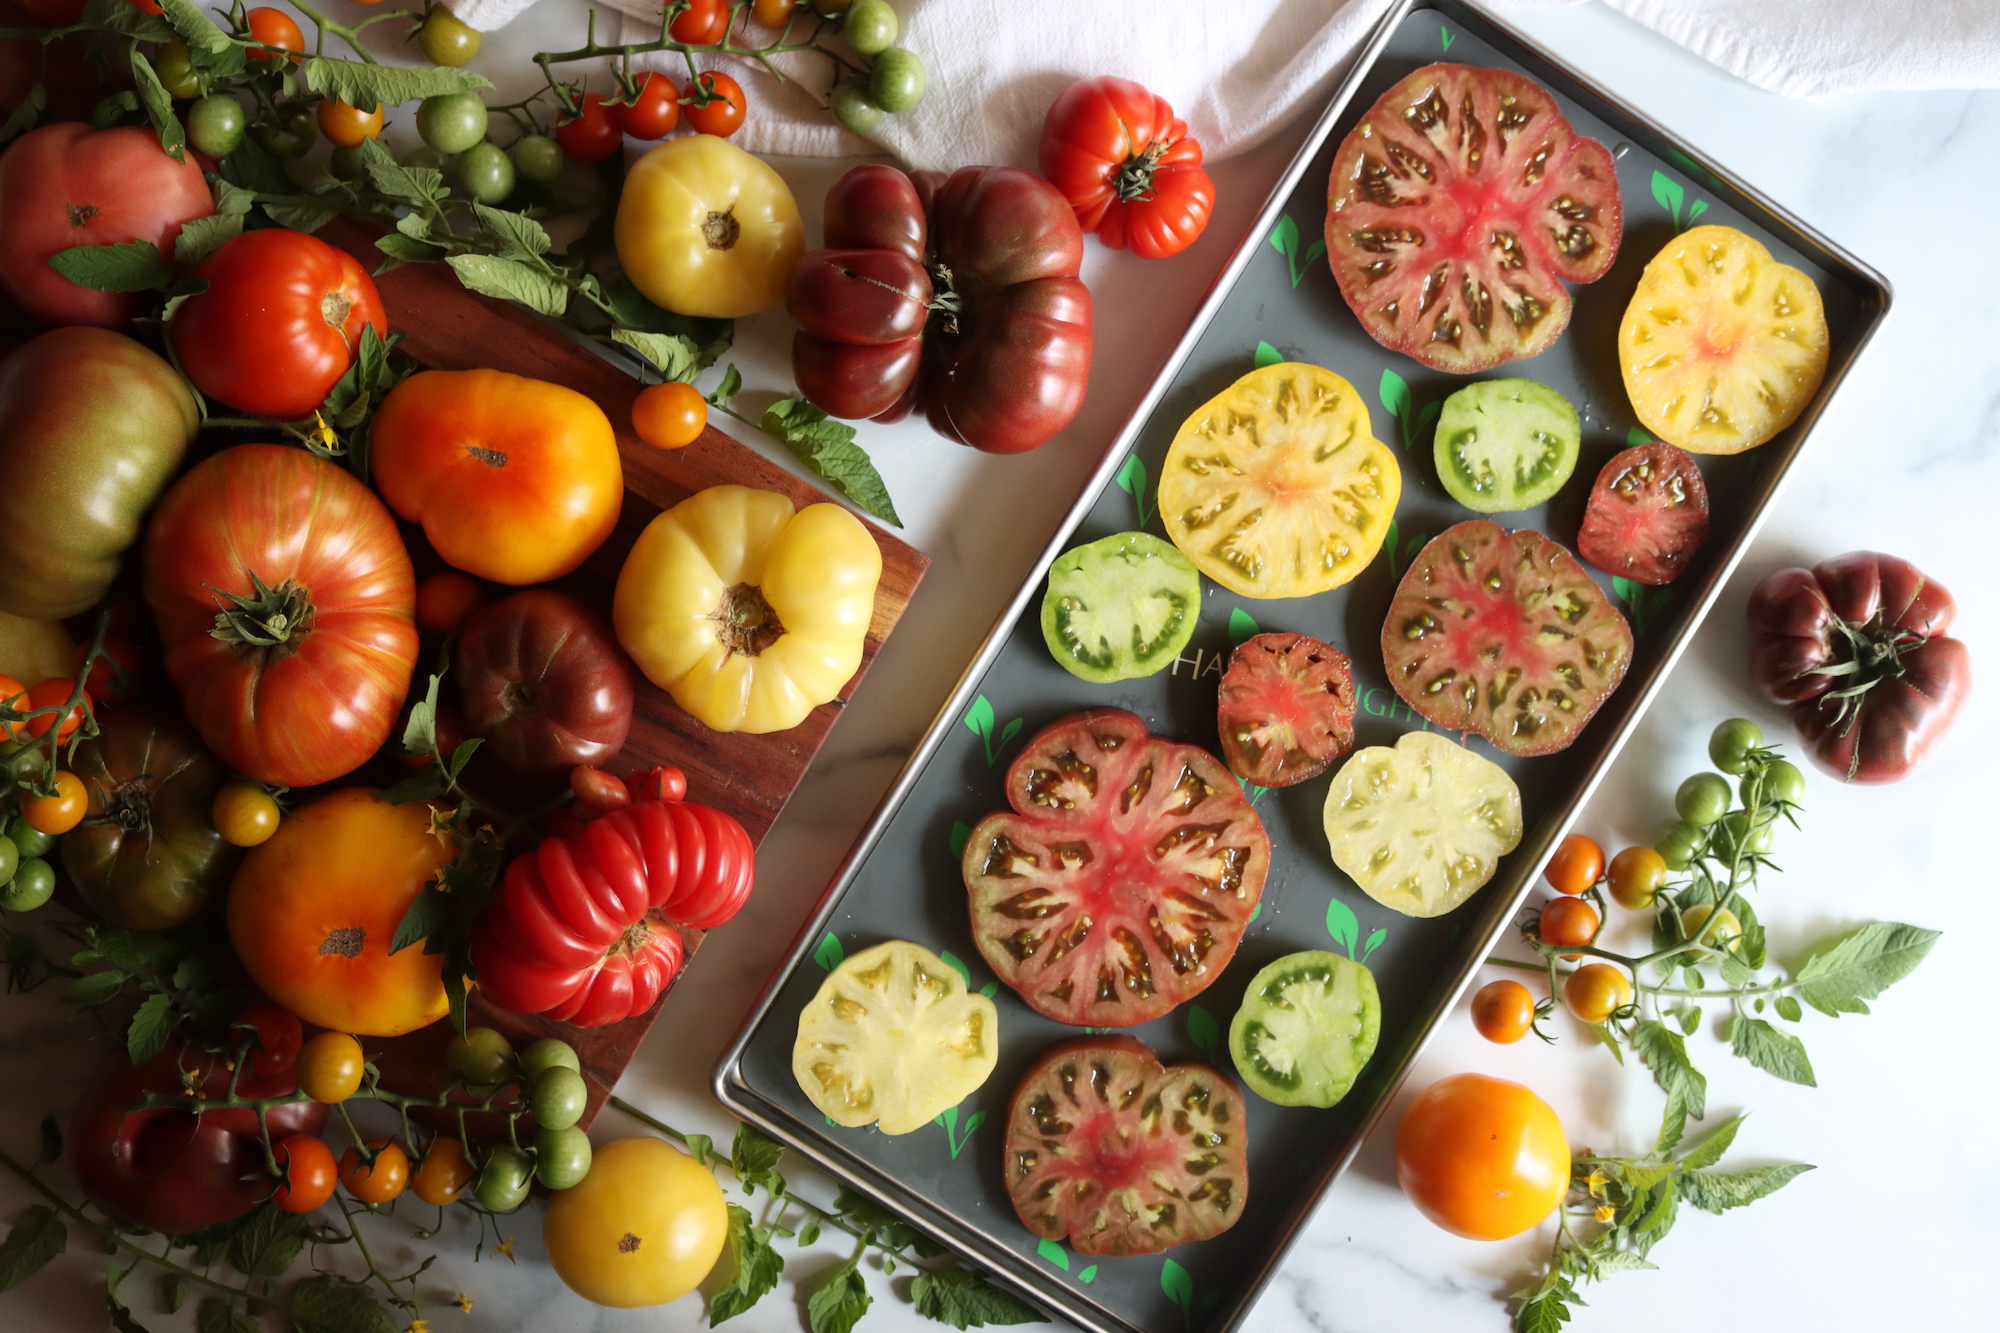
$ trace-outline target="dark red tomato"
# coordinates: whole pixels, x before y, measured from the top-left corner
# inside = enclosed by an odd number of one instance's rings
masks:
[[[1886,783],[1904,778],[1951,728],[1970,691],[1970,654],[1963,642],[1946,636],[1956,613],[1950,592],[1901,558],[1858,550],[1824,561],[1810,569],[1784,568],[1763,579],[1752,592],[1746,612],[1752,639],[1750,669],[1758,688],[1773,702],[1790,705],[1793,723],[1819,766],[1847,782]]]
[[[638,89],[629,103],[610,108],[624,132],[637,139],[649,141],[662,138],[675,129],[680,119],[680,88],[667,76],[654,70],[640,75],[637,81]]]
[[[513,786],[537,786],[549,792],[558,789],[574,766],[602,764],[622,750],[632,718],[633,684],[631,667],[605,618],[565,594],[547,589],[529,589],[475,611],[461,627],[454,660],[467,732],[486,741],[474,758],[481,775],[490,773]]]
[[[1541,352],[1554,343],[1569,321],[1572,301],[1564,282],[1586,283],[1604,276],[1616,258],[1622,232],[1622,209],[1614,161],[1603,143],[1576,134],[1546,89],[1510,70],[1437,63],[1417,70],[1385,93],[1343,140],[1331,170],[1325,237],[1329,260],[1343,295],[1368,333],[1384,346],[1449,373],[1468,374]]]
[[[657,800],[675,802],[685,799],[687,785],[684,773],[676,767],[661,766],[626,775],[625,782],[632,801]]]
[[[79,20],[88,0],[18,0],[19,7],[36,22],[53,27],[67,26],[75,23]]]
[[[1223,754],[1231,770],[1244,780],[1266,788],[1291,786],[1317,776],[1353,746],[1356,702],[1350,659],[1338,649],[1304,634],[1265,633],[1247,639],[1235,648],[1218,690],[1218,722]]]
[[[1565,749],[1622,681],[1633,656],[1633,637],[1623,615],[1569,553],[1542,534],[1524,529],[1511,534],[1489,520],[1472,520],[1455,525],[1429,542],[1409,566],[1392,599],[1380,640],[1389,682],[1414,711],[1445,731],[1478,733],[1506,752],[1525,757]]]
[[[249,39],[288,52],[303,53],[305,42],[303,34],[297,23],[281,10],[267,7],[251,8],[245,16]],[[246,53],[249,59],[269,61],[274,58],[269,52],[253,49]],[[285,57],[276,57],[282,64]]]
[[[559,121],[554,135],[566,157],[582,162],[594,164],[606,160],[622,146],[623,132],[618,122],[604,104],[605,100],[600,93],[585,94],[578,112]]]
[[[690,45],[711,45],[721,42],[728,33],[731,16],[729,0],[690,0],[688,6],[674,20],[669,29],[669,35],[674,42]]]
[[[370,274],[350,255],[308,234],[283,228],[268,228],[242,233],[215,250],[195,271],[210,286],[187,300],[173,318],[171,333],[179,363],[202,393],[255,415],[289,421],[310,417],[354,361],[366,325],[386,339],[389,329],[386,313]]]
[[[975,943],[993,971],[1043,1016],[1072,1025],[1127,1027],[1158,1017],[1207,988],[1227,966],[1259,902],[1270,861],[1270,840],[1234,778],[1216,758],[1198,747],[1150,735],[1141,719],[1123,710],[1096,709],[1059,720],[1031,739],[1007,772],[1008,809],[987,815],[970,833],[961,859]]]
[[[162,1233],[176,1235],[239,1218],[273,1193],[256,1112],[248,1108],[213,1110],[197,1115],[170,1107],[133,1109],[148,1094],[185,1095],[184,1069],[204,1099],[222,1099],[230,1091],[231,1073],[224,1060],[174,1039],[147,1064],[134,1067],[122,1049],[107,1056],[85,1089],[72,1114],[67,1141],[74,1175],[85,1194],[128,1221]],[[273,1141],[320,1131],[328,1109],[313,1101],[270,1107],[265,1118]],[[267,1077],[245,1069],[236,1088],[243,1098],[285,1097],[296,1089],[296,1076],[290,1071]]]
[[[1577,540],[1578,554],[1605,572],[1648,585],[1667,584],[1683,572],[1709,532],[1710,509],[1704,478],[1692,456],[1674,445],[1656,442],[1624,450],[1602,468],[1591,490]]]
[[[742,126],[747,112],[747,100],[741,87],[728,75],[704,71],[695,82],[710,96],[705,105],[687,101],[685,115],[690,128],[700,133],[727,138]],[[700,95],[692,84],[686,96],[691,99]]]
[[[1156,1253],[1227,1231],[1242,1215],[1249,1189],[1246,1107],[1233,1081],[1203,1063],[1163,1066],[1152,1050],[1133,1037],[1090,1037],[1059,1043],[1032,1064],[1014,1093],[1004,1136],[1005,1185],[1022,1224],[1045,1240],[1068,1240],[1079,1255],[1131,1256]]]
[[[129,126],[97,131],[82,123],[64,122],[44,126],[17,139],[0,158],[0,286],[29,316],[48,326],[94,325],[118,330],[130,322],[136,295],[92,290],[73,283],[46,262],[54,253],[74,247],[149,241],[169,256],[184,223],[214,213],[212,199],[198,163],[176,161],[164,151],[151,127]]]
[[[247,1036],[254,1036],[254,1042],[249,1057],[249,1069],[259,1076],[271,1077],[294,1068],[303,1042],[302,1024],[298,1017],[277,1004],[267,1000],[254,1003],[239,1011],[231,1023],[231,1041],[241,1041]]]
[[[1131,80],[1107,76],[1075,81],[1054,101],[1045,118],[1039,152],[1041,174],[1068,200],[1084,233],[1094,233],[1111,249],[1127,248],[1144,258],[1164,258],[1187,248],[1204,230],[1214,203],[1213,183],[1201,165],[1202,149],[1166,101]]]

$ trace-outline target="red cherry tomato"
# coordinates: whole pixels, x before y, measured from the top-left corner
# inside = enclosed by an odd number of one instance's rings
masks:
[[[324,1141],[309,1133],[289,1136],[274,1146],[274,1156],[284,1178],[271,1198],[281,1210],[295,1213],[311,1212],[324,1204],[332,1197],[337,1180],[337,1165],[331,1150]]]
[[[452,569],[425,578],[416,588],[415,616],[419,628],[428,632],[448,633],[458,628],[467,617],[487,603],[485,587],[472,576]]]
[[[81,725],[93,701],[87,687],[82,702],[65,714],[45,714],[29,719],[24,726],[31,738],[42,738],[59,719],[58,740],[68,739]],[[67,678],[49,678],[30,689],[25,707],[17,706],[18,711],[60,706],[72,697],[75,682]]]
[[[608,158],[622,146],[623,131],[604,104],[603,95],[591,93],[585,95],[580,109],[576,114],[561,121],[556,128],[555,137],[565,156],[586,163],[598,163]]]
[[[254,1031],[256,1041],[248,1057],[251,1072],[261,1077],[270,1077],[292,1068],[296,1063],[303,1041],[302,1025],[298,1017],[274,1002],[259,1001],[240,1010],[232,1022],[232,1040],[239,1041],[246,1035],[244,1029]]]
[[[685,113],[688,123],[696,132],[723,137],[733,134],[743,123],[747,109],[747,102],[740,86],[727,75],[710,72],[699,75],[697,82],[713,96],[704,106],[688,101]],[[692,85],[688,93],[689,100],[697,95]]]
[[[8,708],[18,713],[26,711],[30,706],[27,689],[19,681],[4,675],[0,675],[0,707]],[[17,722],[0,723],[0,738],[9,741],[19,738],[24,728],[24,724]]]
[[[569,781],[571,789],[576,798],[578,814],[585,820],[629,806],[633,798],[623,781],[613,775],[592,767],[580,765],[571,770]]]
[[[633,801],[656,800],[678,802],[685,798],[687,787],[685,775],[679,768],[663,766],[628,775],[624,781]]]
[[[710,45],[721,42],[727,35],[730,23],[730,6],[727,0],[691,0],[690,4],[670,25],[669,34],[673,41],[690,45]]]
[[[646,72],[638,79],[638,90],[629,103],[609,108],[624,132],[637,139],[650,141],[662,138],[675,129],[680,119],[680,88],[666,75],[656,72]]]
[[[296,22],[282,11],[267,6],[248,10],[246,20],[250,40],[293,53],[302,53],[305,45],[304,35]],[[254,49],[246,53],[250,60],[269,60],[273,58],[268,52]]]

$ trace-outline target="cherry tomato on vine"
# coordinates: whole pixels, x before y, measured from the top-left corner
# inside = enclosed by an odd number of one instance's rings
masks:
[[[591,1142],[584,1132],[572,1126],[558,1129],[542,1128],[535,1139],[537,1179],[550,1190],[563,1190],[579,1185],[588,1173],[592,1158]]]
[[[742,126],[747,110],[747,102],[742,89],[733,79],[724,74],[709,72],[700,75],[697,81],[712,97],[705,105],[697,105],[690,101],[686,105],[685,115],[690,127],[699,133],[728,137]],[[689,99],[698,96],[692,84],[688,93]]]
[[[900,25],[895,10],[884,0],[855,0],[840,31],[854,50],[865,55],[879,54],[892,46],[899,34]]]
[[[325,1204],[332,1196],[337,1180],[337,1167],[332,1151],[324,1141],[311,1134],[295,1134],[274,1145],[274,1157],[284,1177],[271,1198],[281,1210],[294,1213],[310,1212]]]
[[[520,1052],[518,1059],[523,1078],[533,1086],[548,1070],[559,1066],[580,1071],[580,1060],[574,1048],[564,1041],[554,1038],[542,1038],[532,1043]]]
[[[1579,946],[1589,944],[1596,935],[1600,922],[1599,915],[1589,902],[1577,897],[1561,897],[1550,901],[1542,909],[1539,920],[1538,934],[1543,943],[1554,946]],[[1566,955],[1572,959],[1578,955]]]
[[[1751,721],[1741,718],[1732,718],[1725,721],[1716,727],[1710,738],[1709,753],[1711,760],[1722,772],[1733,775],[1743,775],[1750,767],[1750,752],[1762,745],[1764,739],[1760,729]]]
[[[1497,980],[1481,988],[1472,999],[1471,1014],[1476,1029],[1485,1039],[1498,1044],[1510,1044],[1520,1040],[1530,1029],[1534,1020],[1535,1002],[1527,987],[1514,980]]]
[[[7,707],[16,712],[25,712],[29,707],[27,687],[12,677],[0,675],[0,707]],[[18,739],[25,725],[21,722],[0,723],[0,733],[7,740]]]
[[[615,776],[598,769],[579,764],[570,771],[569,784],[575,796],[579,816],[587,820],[626,807],[631,803],[632,797],[624,782]]]
[[[624,132],[637,139],[650,141],[662,138],[676,128],[680,118],[680,88],[666,75],[652,70],[639,76],[637,89],[629,103],[610,108]]]
[[[706,425],[708,405],[698,389],[684,382],[669,381],[644,388],[634,401],[632,415],[634,430],[644,442],[656,448],[673,449],[684,447],[699,437]]]
[[[445,5],[439,4],[432,8],[421,29],[420,45],[426,59],[435,65],[460,68],[470,62],[480,50],[483,40],[482,34],[459,19]]]
[[[52,897],[55,885],[54,869],[40,857],[30,857],[19,861],[10,880],[0,891],[0,909],[11,912],[27,912],[43,906]]]
[[[81,780],[68,771],[59,771],[54,778],[55,793],[51,795],[27,797],[22,803],[21,816],[29,827],[39,833],[52,837],[67,833],[80,823],[88,807],[88,795]]]
[[[722,41],[728,33],[731,16],[729,0],[692,0],[687,8],[675,18],[669,29],[669,34],[673,41],[690,45],[711,45]]]
[[[46,714],[28,719],[24,724],[27,734],[32,738],[44,737],[52,726],[57,726],[57,740],[67,740],[82,724],[86,711],[94,703],[86,686],[82,702],[63,714]],[[74,680],[67,678],[50,678],[37,684],[29,691],[26,704],[16,706],[17,711],[58,707],[70,699],[74,690]]]
[[[1613,900],[1629,910],[1649,910],[1654,904],[1655,897],[1666,883],[1667,867],[1659,852],[1650,847],[1635,846],[1624,849],[1611,861],[1608,873],[1609,892]]]
[[[412,1190],[423,1202],[439,1206],[446,1206],[458,1200],[477,1173],[466,1159],[461,1141],[455,1137],[441,1136],[433,1141],[425,1153],[412,1183]]]
[[[1675,809],[1682,819],[1697,827],[1706,827],[1717,823],[1729,809],[1731,798],[1730,784],[1718,774],[1705,772],[1692,775],[1681,784],[1675,795]]]
[[[512,160],[504,150],[489,142],[479,142],[458,155],[447,172],[448,180],[455,190],[483,204],[498,204],[512,194],[516,181],[516,172]]]
[[[562,150],[555,140],[545,135],[531,134],[516,141],[508,151],[520,176],[538,184],[549,185],[561,174],[564,158]]]
[[[753,0],[751,13],[753,22],[768,28],[782,28],[791,20],[797,0]]]
[[[537,1124],[546,1129],[560,1130],[574,1126],[587,1108],[588,1086],[579,1071],[566,1065],[556,1064],[547,1069],[534,1081],[530,1099],[530,1112]]]
[[[1747,807],[1760,797],[1768,805],[1779,802],[1796,807],[1802,804],[1805,791],[1805,780],[1801,770],[1787,761],[1778,758],[1761,769],[1754,768],[1744,774],[1739,783],[1739,793],[1743,804]]]
[[[351,1035],[343,1032],[327,1031],[313,1036],[300,1050],[297,1062],[299,1088],[316,1102],[331,1104],[345,1101],[357,1094],[365,1074],[365,1057],[359,1042]]]
[[[419,104],[415,119],[419,134],[426,145],[446,156],[465,152],[485,140],[489,124],[489,111],[478,94],[470,91],[435,95],[423,99]]]
[[[1725,949],[1730,953],[1740,955],[1744,948],[1744,929],[1740,919],[1732,910],[1726,908],[1717,914],[1712,903],[1702,903],[1690,907],[1681,913],[1681,924],[1684,937],[1698,939],[1701,944],[1709,947],[1708,952],[1717,953]]]
[[[494,1212],[510,1212],[526,1200],[533,1177],[533,1164],[525,1153],[509,1145],[493,1149],[479,1175],[474,1190],[480,1205]]]
[[[1605,868],[1604,852],[1595,841],[1582,834],[1570,834],[1565,837],[1544,870],[1544,878],[1558,893],[1572,896],[1584,893],[1603,876]]]
[[[350,1147],[340,1160],[339,1181],[354,1198],[366,1203],[386,1203],[401,1195],[409,1182],[410,1166],[408,1155],[401,1146],[387,1139],[369,1139],[366,1144],[375,1154],[372,1162],[362,1162],[359,1149]]]
[[[870,78],[871,97],[884,111],[894,114],[910,111],[922,100],[926,89],[927,77],[924,64],[914,52],[902,47],[891,47],[874,57]]]
[[[274,835],[279,827],[281,812],[275,800],[261,784],[246,780],[228,782],[218,790],[211,805],[211,822],[216,831],[231,845],[241,847],[257,847]]]
[[[187,111],[186,126],[189,140],[198,151],[217,158],[227,156],[241,143],[247,122],[242,106],[232,95],[212,93],[194,102]]]
[[[246,16],[249,39],[291,53],[303,53],[305,41],[301,28],[290,16],[275,8],[260,7],[250,9]],[[245,53],[250,60],[269,60],[274,57],[267,51],[252,49]]]
[[[456,570],[449,570],[424,578],[416,588],[415,614],[418,627],[427,632],[448,633],[458,628],[470,614],[486,604],[488,599],[483,584],[472,576]]]
[[[1563,989],[1564,1001],[1576,1018],[1587,1023],[1602,1023],[1618,1010],[1630,1004],[1633,996],[1631,983],[1624,973],[1614,965],[1598,963],[1581,967],[1566,979]]]
[[[321,133],[337,147],[356,148],[366,140],[379,136],[383,128],[384,112],[379,104],[370,111],[364,112],[336,98],[327,97],[318,104],[316,118]]]
[[[128,0],[129,3],[142,12],[151,16],[160,17],[164,16],[164,10],[160,0]]]
[[[167,92],[174,97],[185,100],[198,96],[201,91],[201,84],[191,67],[191,52],[184,42],[177,39],[162,43],[151,59],[154,72]]]
[[[606,160],[622,146],[623,132],[606,107],[602,94],[590,93],[585,95],[577,113],[562,120],[556,128],[555,137],[564,154],[580,162],[595,163]]]
[[[445,1054],[448,1066],[476,1089],[495,1085],[508,1076],[513,1064],[513,1052],[505,1036],[496,1030],[488,1027],[471,1027],[463,1037],[453,1036],[447,1044]]]
[[[300,1018],[272,1001],[260,1001],[242,1008],[231,1023],[231,1042],[240,1042],[250,1032],[254,1032],[255,1040],[248,1057],[250,1071],[260,1077],[271,1077],[295,1066],[303,1044],[303,1033]]]
[[[687,787],[685,775],[679,768],[662,766],[627,775],[625,783],[633,801],[652,800],[678,802],[685,798]]]
[[[858,79],[848,79],[837,86],[829,96],[828,106],[838,123],[857,134],[870,135],[876,131],[884,112],[874,100],[868,82]]]
[[[1685,870],[1691,865],[1704,844],[1705,836],[1704,831],[1679,818],[1669,821],[1653,845],[1668,869]]]

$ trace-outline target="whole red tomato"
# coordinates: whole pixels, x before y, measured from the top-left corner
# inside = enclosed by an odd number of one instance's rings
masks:
[[[1755,684],[1773,702],[1790,705],[1793,723],[1819,767],[1847,782],[1884,783],[1904,778],[1950,729],[1971,690],[1970,655],[1963,642],[1946,636],[1956,612],[1951,594],[1904,559],[1857,550],[1805,568],[1783,568],[1764,578],[1753,591],[1745,611],[1752,637],[1750,668]]]
[[[727,35],[731,16],[729,0],[690,0],[688,6],[673,21],[668,32],[673,41],[690,45],[710,45],[720,42]]]
[[[222,1059],[174,1040],[148,1063],[135,1067],[121,1049],[108,1056],[85,1089],[73,1112],[68,1138],[72,1169],[85,1194],[132,1223],[166,1234],[180,1234],[238,1218],[271,1194],[275,1183],[268,1173],[256,1112],[247,1108],[210,1110],[197,1116],[170,1106],[134,1109],[149,1094],[185,1096],[182,1069],[190,1071],[203,1098],[222,1099],[230,1090],[231,1072]],[[272,1140],[318,1132],[326,1121],[326,1107],[314,1101],[273,1106],[266,1117]],[[245,1098],[283,1097],[296,1090],[296,1075],[290,1068],[271,1076],[244,1069],[236,1089]]]
[[[680,89],[669,77],[656,71],[650,71],[639,76],[636,91],[629,103],[610,108],[623,131],[637,139],[649,141],[663,138],[677,126],[680,118]]]
[[[950,177],[870,165],[855,168],[834,185],[827,198],[824,234],[827,248],[804,256],[788,281],[787,309],[802,326],[792,345],[795,379],[806,398],[834,416],[898,419],[920,404],[938,433],[989,452],[1015,453],[1041,446],[1071,420],[1082,403],[1090,363],[1092,314],[1089,293],[1078,277],[1083,240],[1070,206],[1045,182],[1016,168],[965,168]]]
[[[1202,149],[1166,101],[1131,80],[1103,76],[1073,83],[1054,101],[1045,119],[1039,153],[1041,173],[1069,202],[1083,231],[1093,232],[1111,249],[1127,248],[1144,258],[1164,258],[1187,248],[1205,228],[1214,203],[1213,183],[1201,165]]]
[[[143,550],[144,596],[155,614],[168,672],[205,744],[238,772],[268,784],[295,787],[323,783],[351,771],[375,753],[388,737],[408,688],[417,652],[412,567],[393,520],[378,498],[342,468],[301,449],[248,443],[225,450],[196,465],[171,488],[152,515]]]
[[[71,282],[47,262],[51,255],[75,247],[148,241],[168,256],[183,224],[214,213],[210,191],[195,160],[177,162],[164,151],[151,128],[132,126],[96,131],[81,123],[61,122],[29,132],[0,155],[0,285],[29,316],[49,326],[90,325],[118,329],[129,323],[135,306],[135,294],[91,290]]]
[[[353,363],[364,327],[372,324],[378,336],[387,336],[388,320],[373,280],[355,258],[312,236],[282,227],[242,232],[209,255],[195,271],[210,287],[185,301],[175,316],[170,330],[181,367],[204,394],[255,415],[290,421],[310,416]]]
[[[559,121],[555,133],[558,144],[567,157],[581,162],[594,164],[606,160],[622,146],[623,131],[600,93],[585,94],[578,112]]]
[[[547,589],[533,589],[513,595],[471,614],[460,629],[455,663],[468,735],[485,738],[473,762],[482,773],[498,769],[500,778],[557,789],[573,766],[601,764],[621,751],[630,725],[633,697],[632,669],[605,618],[565,594]]]
[[[743,90],[734,80],[725,74],[704,71],[694,82],[710,96],[706,104],[688,104],[685,115],[690,128],[697,132],[727,138],[743,125],[747,110],[747,100]],[[691,84],[688,96],[698,96],[696,87]]]

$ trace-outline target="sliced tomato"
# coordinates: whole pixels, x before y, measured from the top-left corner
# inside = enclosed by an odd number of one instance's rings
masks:
[[[1245,1104],[1231,1080],[1211,1067],[1195,1063],[1164,1067],[1149,1047],[1131,1037],[1098,1037],[1061,1043],[1044,1053],[1019,1083],[1010,1109],[1004,1150],[1005,1184],[1021,1222],[1039,1237],[1068,1241],[1080,1255],[1130,1256],[1156,1253],[1224,1232],[1241,1217],[1249,1190]]]
[[[1223,754],[1231,770],[1244,780],[1266,788],[1292,786],[1318,775],[1352,747],[1357,703],[1350,660],[1341,650],[1303,633],[1265,633],[1249,638],[1235,648],[1218,690],[1218,723]]]
[[[1127,531],[1067,551],[1052,564],[1041,610],[1041,625],[1045,641],[1056,661],[1072,674],[1092,683],[1110,683],[1157,673],[1175,660],[1194,633],[1200,611],[1201,589],[1198,570],[1179,549],[1147,533]]]
[[[1380,999],[1372,972],[1357,961],[1325,951],[1304,951],[1281,957],[1256,973],[1229,1028],[1229,1050],[1238,1073],[1257,1095],[1278,1105],[1331,1107],[1345,1097],[1377,1047],[1380,1025]]]
[[[968,836],[962,862],[976,946],[994,972],[1040,1014],[1074,1025],[1126,1027],[1156,1018],[1207,988],[1227,966],[1260,899],[1271,855],[1269,838],[1234,778],[1215,757],[1199,747],[1149,735],[1143,720],[1122,710],[1100,709],[1063,718],[1035,736],[1010,767],[1005,784],[1011,809],[986,815]]]
[[[1525,756],[1553,753],[1567,747],[1622,680],[1632,660],[1634,638],[1624,617],[1572,555],[1549,538],[1526,528],[1510,535],[1492,521],[1472,520],[1447,529],[1423,548],[1401,580],[1384,623],[1381,645],[1391,684],[1416,713],[1446,730],[1477,733],[1507,753]]]
[[[1604,144],[1576,133],[1546,89],[1513,71],[1435,63],[1418,70],[1383,94],[1345,138],[1332,165],[1325,237],[1332,270],[1346,300],[1372,338],[1437,369],[1464,375],[1539,353],[1554,343],[1569,321],[1573,301],[1564,283],[1588,283],[1606,274],[1616,258],[1622,231],[1622,208],[1614,161]]]
[[[1683,450],[1667,443],[1656,442],[1624,450],[1602,468],[1591,491],[1577,540],[1578,551],[1587,561],[1608,573],[1648,585],[1667,584],[1680,575],[1708,534],[1710,510],[1704,479],[1694,459]]]

